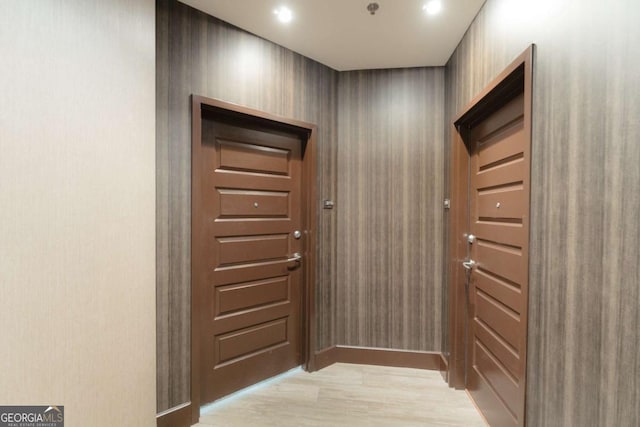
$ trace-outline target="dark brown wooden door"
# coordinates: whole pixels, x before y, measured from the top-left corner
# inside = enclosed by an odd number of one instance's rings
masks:
[[[200,158],[203,243],[201,258],[205,310],[202,325],[202,360],[201,403],[206,403],[302,364],[301,313],[301,260],[295,260],[295,255],[303,252],[302,238],[294,233],[301,230],[301,138],[295,135],[242,123],[203,118]]]
[[[470,232],[475,238],[470,238],[470,255],[475,264],[470,270],[469,293],[469,335],[467,339],[467,388],[475,402],[492,427],[523,425],[524,409],[526,360],[528,266],[530,145],[524,122],[524,95],[520,95],[489,116],[470,131],[471,157],[470,168]]]

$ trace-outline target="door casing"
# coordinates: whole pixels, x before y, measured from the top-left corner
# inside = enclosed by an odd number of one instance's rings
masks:
[[[466,128],[480,121],[498,109],[514,96],[515,92],[524,93],[524,120],[525,132],[531,145],[532,113],[532,79],[534,47],[532,44],[521,54],[458,114],[451,123],[451,132],[452,138],[450,172],[451,194],[450,193],[451,207],[449,213],[449,247],[448,262],[449,334],[448,385],[457,389],[465,389],[466,319],[465,271],[461,263],[466,259],[468,247],[466,236],[469,220],[468,201],[470,152],[465,142]],[[526,328],[528,328],[527,315],[528,311],[525,306],[522,313]],[[523,362],[526,367],[526,342]]]
[[[195,424],[199,421],[201,400],[200,382],[202,365],[201,350],[201,323],[202,314],[206,309],[203,303],[204,299],[201,294],[202,288],[199,282],[199,275],[203,268],[199,265],[201,257],[195,255],[202,247],[200,243],[201,235],[193,232],[200,229],[202,218],[200,214],[201,205],[200,194],[200,182],[201,170],[199,161],[202,132],[202,113],[203,109],[222,117],[248,122],[257,123],[270,128],[297,134],[301,136],[302,152],[302,217],[304,236],[302,287],[302,338],[303,366],[305,370],[312,371],[315,351],[316,334],[315,321],[315,274],[316,266],[317,202],[316,198],[317,188],[316,144],[317,126],[309,123],[277,116],[253,109],[215,99],[192,95],[192,213],[191,236],[191,403],[191,421]]]

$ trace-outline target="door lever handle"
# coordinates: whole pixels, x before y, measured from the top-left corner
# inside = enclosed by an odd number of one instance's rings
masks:
[[[294,253],[292,257],[288,258],[287,261],[288,264],[286,269],[293,270],[300,266],[302,258],[302,257],[301,253],[297,252],[295,253]]]
[[[473,260],[470,260],[462,262],[463,267],[468,270],[472,270],[476,264],[477,263]]]
[[[293,254],[293,256],[287,259],[287,262],[301,262],[302,258],[302,257],[301,253],[297,252]]]

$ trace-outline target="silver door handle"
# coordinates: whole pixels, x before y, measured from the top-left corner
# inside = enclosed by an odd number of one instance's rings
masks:
[[[302,258],[302,257],[301,253],[297,252],[295,253],[294,253],[292,257],[287,259],[287,262],[301,262]]]
[[[476,263],[474,260],[470,260],[462,262],[463,267],[468,270],[472,270]]]

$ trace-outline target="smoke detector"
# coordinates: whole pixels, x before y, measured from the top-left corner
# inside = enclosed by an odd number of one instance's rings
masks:
[[[379,8],[379,4],[374,2],[375,3],[372,3],[368,4],[367,9],[371,15],[375,15],[376,12]]]

